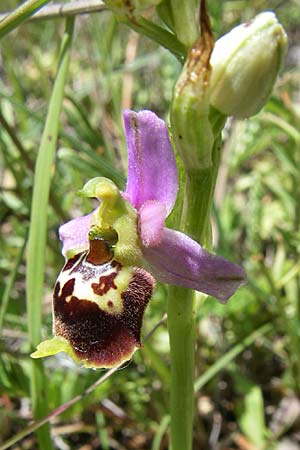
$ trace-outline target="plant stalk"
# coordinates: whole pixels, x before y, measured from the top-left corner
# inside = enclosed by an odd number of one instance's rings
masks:
[[[184,60],[186,56],[186,47],[178,40],[174,34],[170,32],[166,29],[159,26],[143,17],[134,20],[134,21],[124,17],[121,21],[138,33],[146,36],[168,50],[183,64]]]
[[[168,326],[170,343],[171,369],[171,450],[191,450],[192,446],[194,415],[194,384],[195,362],[195,334],[196,320],[194,291],[176,286],[170,286],[169,290],[168,311]],[[220,159],[220,146],[221,136],[220,131],[216,136],[212,155],[213,165],[205,170],[187,171],[186,178],[183,211],[180,223],[180,230],[189,235],[207,248],[211,248],[210,214]]]
[[[168,311],[168,328],[170,344],[171,368],[171,389],[170,400],[171,422],[171,450],[191,450],[192,446],[194,411],[194,379],[195,357],[195,322],[194,293],[192,290],[176,286],[170,286],[169,290]]]

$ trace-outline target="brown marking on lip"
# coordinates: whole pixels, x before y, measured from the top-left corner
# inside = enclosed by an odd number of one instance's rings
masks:
[[[84,252],[80,252],[73,257],[69,259],[68,260],[64,267],[63,267],[62,271],[65,271],[70,269],[75,266],[76,263]]]
[[[112,259],[113,255],[111,251],[109,249],[106,243],[103,239],[92,239],[90,240],[89,241],[89,252],[86,258],[86,261],[92,264],[97,265],[101,265],[106,263]]]
[[[70,279],[64,286],[59,296],[60,287],[58,281],[54,293],[54,323],[55,335],[64,337],[69,342],[78,358],[84,360],[97,367],[111,367],[129,359],[136,348],[141,346],[140,337],[143,315],[151,296],[154,282],[152,276],[142,269],[136,269],[126,291],[120,294],[125,306],[122,314],[111,314],[103,310],[94,302],[77,298],[74,294],[67,303],[66,298],[73,292],[75,279]]]
[[[113,302],[110,300],[107,301],[107,306],[110,308],[114,307],[113,306]]]
[[[64,285],[61,292],[61,297],[63,297],[65,299],[71,295],[73,294],[75,283],[75,278],[70,278]],[[59,287],[60,289],[60,283],[58,282]]]
[[[104,295],[105,294],[111,289],[117,289],[117,287],[114,282],[114,280],[118,274],[119,273],[112,273],[112,274],[105,276],[101,276],[99,279],[99,283],[92,283],[91,286],[94,293],[100,296]]]
[[[104,275],[99,277],[99,283],[93,283],[92,282],[91,287],[94,293],[101,296],[105,294],[111,289],[117,289],[117,287],[114,282],[114,281],[121,269],[121,265],[119,264],[118,264],[114,267],[116,267],[116,272],[112,272],[112,273],[108,275]]]

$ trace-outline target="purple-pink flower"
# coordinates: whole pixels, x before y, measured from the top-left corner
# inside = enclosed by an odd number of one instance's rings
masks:
[[[125,192],[121,195],[117,188],[109,179],[97,178],[89,181],[82,190],[84,195],[98,197],[102,203],[92,214],[72,220],[61,227],[59,231],[66,262],[57,279],[53,296],[54,337],[41,343],[31,357],[37,358],[49,356],[62,351],[68,353],[73,359],[86,367],[101,368],[115,367],[130,359],[136,350],[141,347],[141,330],[144,312],[151,297],[154,285],[153,276],[159,281],[194,289],[216,297],[220,302],[225,302],[245,280],[245,274],[242,268],[218,256],[213,255],[205,250],[195,241],[183,233],[165,227],[165,221],[174,206],[178,189],[178,177],[175,159],[165,123],[150,111],[133,112],[124,111],[124,120],[128,151],[128,178]]]
[[[144,110],[137,113],[125,110],[123,114],[128,153],[128,175],[126,189],[122,196],[135,208],[137,215],[137,227],[143,259],[142,265],[159,281],[194,289],[217,298],[220,302],[225,303],[240,285],[244,284],[246,279],[244,270],[237,265],[221,257],[209,253],[190,237],[178,231],[165,227],[165,220],[172,210],[177,197],[178,185],[178,176],[175,158],[165,122],[156,116],[153,112]],[[71,250],[81,251],[89,248],[88,235],[92,214],[74,219],[60,227],[59,234],[62,241],[64,254]]]

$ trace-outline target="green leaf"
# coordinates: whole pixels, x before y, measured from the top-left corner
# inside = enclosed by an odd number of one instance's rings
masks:
[[[72,357],[74,357],[74,353],[70,345],[65,339],[57,337],[42,342],[37,346],[37,350],[30,355],[31,357],[35,359],[54,355],[60,352],[64,352],[68,354]]]
[[[241,428],[244,433],[255,446],[259,449],[263,448],[265,443],[266,435],[266,431],[264,415],[264,405],[262,393],[260,386],[245,383],[243,387],[244,387],[246,391],[243,399],[241,412],[239,416],[239,424]]]
[[[170,416],[168,415],[163,417],[158,427],[153,440],[151,450],[160,450],[161,446],[161,443],[165,433],[166,433],[168,427],[170,422]]]
[[[65,32],[62,41],[57,73],[50,101],[44,129],[38,153],[35,171],[31,213],[31,220],[29,233],[26,284],[29,337],[30,345],[32,350],[37,346],[41,339],[41,303],[44,281],[47,229],[48,206],[52,168],[57,141],[60,115],[69,63],[74,23],[74,19],[67,19]],[[46,413],[47,405],[45,398],[45,378],[42,361],[32,361],[31,382],[31,392],[34,415],[36,419],[43,417]],[[39,429],[38,434],[40,449],[47,450],[52,448],[48,426]]]

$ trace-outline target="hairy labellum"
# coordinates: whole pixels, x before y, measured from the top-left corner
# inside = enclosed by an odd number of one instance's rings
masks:
[[[68,352],[76,361],[83,363],[86,367],[103,368],[114,367],[130,359],[137,348],[141,347],[140,335],[144,311],[151,297],[154,283],[152,276],[143,269],[130,266],[122,266],[113,256],[104,240],[96,239],[90,241],[90,250],[76,255],[67,261],[58,278],[55,286],[53,307],[54,321],[54,333],[57,338],[65,340],[71,347]]]

